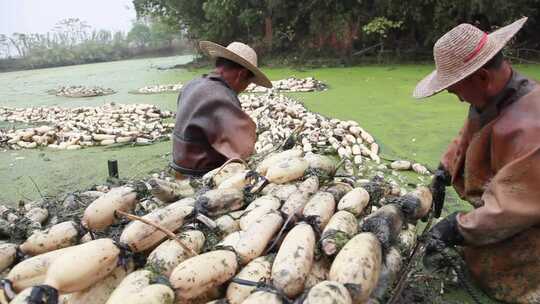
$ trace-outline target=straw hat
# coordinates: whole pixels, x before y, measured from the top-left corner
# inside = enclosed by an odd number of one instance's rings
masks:
[[[272,88],[272,83],[262,72],[257,66],[257,54],[252,48],[245,44],[240,42],[231,42],[226,48],[218,44],[208,41],[202,41],[198,44],[200,48],[205,54],[214,59],[220,57],[227,59],[239,64],[252,72],[254,75],[252,82],[263,87]]]
[[[495,56],[522,27],[527,20],[527,16],[513,23],[488,34],[474,26],[469,24],[460,24],[440,38],[436,43],[434,47],[434,57],[437,69],[430,74],[417,84],[416,88],[413,94],[414,98],[424,98],[434,95],[469,76],[486,64],[491,59]]]

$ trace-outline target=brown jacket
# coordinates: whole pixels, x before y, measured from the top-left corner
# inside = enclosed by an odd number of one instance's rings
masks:
[[[178,99],[178,108],[173,136],[173,161],[171,167],[183,174],[199,176],[222,165],[227,159],[236,158],[246,158],[253,153],[256,137],[256,125],[242,109],[237,95],[218,74],[209,74],[193,80],[185,85]]]
[[[452,183],[459,195],[473,205],[475,209],[467,213],[461,213],[458,217],[459,228],[465,238],[464,256],[473,276],[489,294],[499,300],[508,302],[531,303],[540,303],[540,86],[514,72],[512,78],[502,93],[493,100],[489,107],[481,113],[472,108],[459,137],[450,146],[443,158],[442,162],[452,175]]]

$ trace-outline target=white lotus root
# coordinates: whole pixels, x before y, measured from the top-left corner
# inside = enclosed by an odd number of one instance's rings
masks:
[[[316,152],[321,150],[334,149],[341,158],[349,159],[357,164],[362,163],[362,157],[354,157],[359,155],[363,155],[377,162],[380,160],[377,154],[379,149],[372,136],[360,127],[357,122],[326,118],[320,114],[309,111],[300,103],[283,95],[276,95],[272,94],[260,95],[247,94],[239,96],[243,108],[257,124],[258,138],[255,148],[257,153],[268,151],[274,148],[276,144],[285,141],[293,131],[303,125],[303,130],[299,133],[300,143],[305,153]],[[365,138],[369,139],[370,143]]]
[[[117,104],[111,103],[98,107],[79,107],[75,108],[45,107],[17,108],[0,107],[0,121],[15,122],[31,124],[48,124],[30,128],[15,130],[0,130],[0,146],[6,146],[12,149],[47,147],[55,149],[77,150],[83,147],[134,142],[144,144],[148,144],[160,139],[168,139],[175,123],[168,123],[163,120],[174,116],[171,111],[162,111],[154,105],[144,104]]]
[[[424,175],[430,175],[430,171],[424,166],[418,163],[416,163],[412,165],[413,172],[414,171],[419,174]]]
[[[411,162],[404,160],[399,160],[392,162],[390,165],[391,168],[395,170],[407,170],[411,169]]]
[[[95,87],[88,87],[77,85],[79,86],[63,86],[53,90],[49,90],[48,93],[53,95],[65,97],[72,97],[76,98],[83,97],[90,97],[110,95],[116,93],[113,89],[94,86]]]
[[[269,89],[264,87],[251,84],[247,87],[246,92],[255,93],[264,93],[273,91],[282,92],[304,92],[323,91],[327,90],[327,86],[322,82],[311,77],[301,79],[293,77],[276,81],[272,81],[273,88]]]
[[[138,89],[133,93],[142,94],[150,94],[167,93],[171,93],[180,92],[184,84],[180,83],[176,83],[178,84],[162,84],[152,85],[146,86]]]

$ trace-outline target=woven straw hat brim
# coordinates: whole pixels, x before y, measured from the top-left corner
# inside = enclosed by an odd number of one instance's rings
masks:
[[[255,75],[251,81],[256,84],[268,88],[272,88],[272,83],[267,77],[259,68],[248,61],[239,55],[218,44],[208,41],[201,41],[199,44],[201,51],[213,59],[220,57],[230,60],[239,64],[252,72]]]
[[[487,39],[493,41],[493,47],[483,49],[469,64],[465,64],[454,74],[447,77],[443,77],[435,70],[419,82],[416,87],[412,97],[419,99],[426,98],[437,94],[471,75],[483,66],[505,47],[505,46],[519,31],[527,20],[527,18],[525,17],[511,24],[501,28],[489,34]]]

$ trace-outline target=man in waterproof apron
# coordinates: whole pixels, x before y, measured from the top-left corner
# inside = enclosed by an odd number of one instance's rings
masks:
[[[439,39],[434,47],[436,70],[419,83],[414,92],[415,98],[425,98],[445,90],[455,95],[462,101],[470,104],[469,114],[459,135],[451,144],[442,158],[438,176],[447,175],[447,185],[452,185],[460,196],[474,206],[473,211],[453,213],[435,225],[430,232],[431,239],[428,243],[427,256],[447,247],[462,246],[464,258],[472,276],[483,290],[493,298],[512,303],[540,303],[540,87],[533,81],[516,72],[504,58],[501,51],[507,43],[522,27],[527,18],[523,18],[492,33],[488,34],[469,24],[462,24],[456,27]],[[444,178],[438,178],[433,188],[444,187]]]
[[[211,170],[220,166],[229,159],[236,158],[245,159],[253,153],[256,136],[256,125],[242,109],[237,95],[245,90],[251,82],[271,89],[272,84],[269,80],[257,67],[257,55],[251,47],[239,42],[233,42],[226,47],[207,41],[203,41],[199,44],[201,51],[215,60],[215,70],[211,73],[195,79],[185,85],[178,99],[178,107],[173,135],[173,161],[170,166],[176,171],[178,180],[191,176],[201,176]]]

